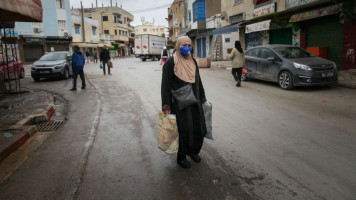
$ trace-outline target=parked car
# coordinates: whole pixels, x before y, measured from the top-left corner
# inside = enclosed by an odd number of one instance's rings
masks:
[[[252,78],[275,82],[277,82],[282,89],[291,89],[295,86],[302,86],[323,85],[336,83],[338,80],[338,73],[336,64],[332,61],[327,60],[316,56],[301,48],[289,45],[270,45],[266,46],[261,46],[249,49],[245,52],[245,57],[247,73],[242,76],[242,80],[246,80]]]
[[[24,78],[25,76],[25,71],[23,66],[23,62],[19,59],[17,59],[13,56],[7,56],[0,54],[0,71],[3,75],[4,74],[5,79],[9,79],[9,75],[10,75],[10,79],[19,77],[20,78]]]
[[[39,60],[33,63],[31,70],[31,74],[32,78],[36,81],[39,81],[41,77],[42,78],[51,78],[60,77],[64,79],[68,79],[71,74],[72,76],[72,62],[71,58],[72,54],[71,52],[61,51],[59,52],[51,52],[42,56]]]

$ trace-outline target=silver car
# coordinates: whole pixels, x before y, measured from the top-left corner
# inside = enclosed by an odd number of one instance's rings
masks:
[[[59,77],[64,79],[68,79],[71,74],[72,76],[72,62],[71,58],[72,54],[71,52],[62,51],[60,52],[51,52],[42,56],[39,60],[33,63],[31,70],[31,74],[32,78],[36,81],[38,81],[42,78],[52,78]]]

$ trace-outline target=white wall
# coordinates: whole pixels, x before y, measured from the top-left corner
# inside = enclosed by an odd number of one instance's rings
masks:
[[[239,40],[239,32],[230,32],[232,33],[224,34],[222,35],[223,45],[223,49],[222,47],[223,51],[222,58],[225,59],[227,57],[228,53],[227,54],[227,49],[232,48],[236,47],[235,46],[235,41],[238,40]],[[230,38],[230,42],[225,42],[226,37],[227,38]]]

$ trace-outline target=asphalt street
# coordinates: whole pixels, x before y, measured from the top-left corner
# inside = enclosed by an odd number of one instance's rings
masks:
[[[192,168],[187,170],[177,166],[175,157],[161,152],[157,147],[156,138],[158,114],[161,108],[160,92],[162,68],[158,61],[143,62],[135,58],[115,60],[111,75],[104,76],[97,63],[86,65],[85,72],[90,83],[86,90],[70,91],[71,80],[61,80],[33,82],[28,73],[23,83],[24,87],[52,92],[63,97],[68,103],[67,121],[27,158],[23,165],[8,179],[0,185],[0,199],[347,199],[356,199],[356,110],[356,90],[334,87],[322,87],[300,88],[290,91],[281,90],[277,84],[254,80],[242,83],[241,89],[236,87],[230,70],[200,69],[201,76],[208,101],[213,103],[213,131],[214,141],[205,140],[201,154],[202,163],[198,164],[192,163]]]

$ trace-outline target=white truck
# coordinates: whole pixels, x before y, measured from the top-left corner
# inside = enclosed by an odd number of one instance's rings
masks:
[[[140,58],[142,61],[146,61],[148,59],[155,60],[155,59],[159,60],[161,57],[161,53],[165,44],[165,37],[158,36],[154,35],[145,34],[143,35],[136,35],[135,38],[135,54],[136,58]]]

